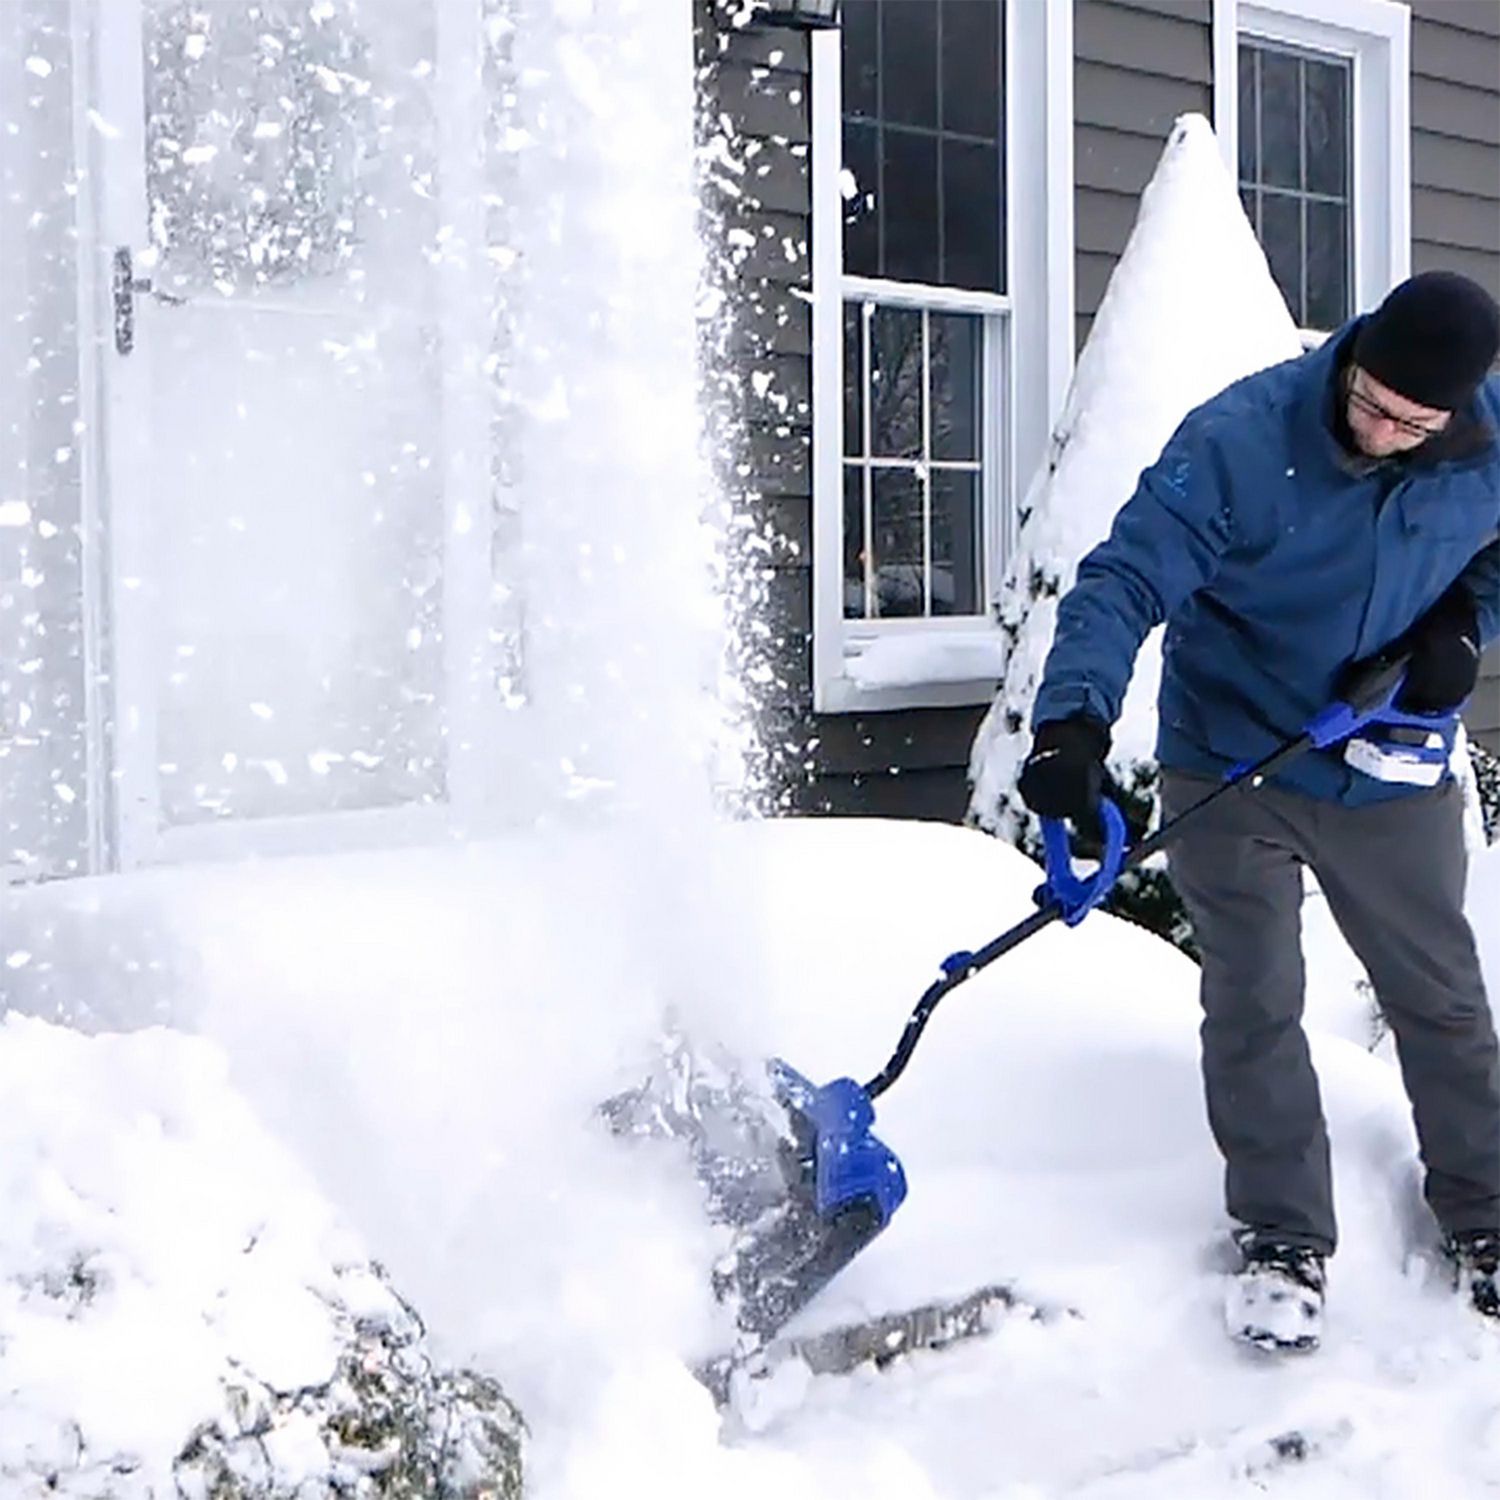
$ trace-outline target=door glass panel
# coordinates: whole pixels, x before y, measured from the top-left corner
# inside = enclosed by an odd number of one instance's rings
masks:
[[[235,6],[144,0],[148,190],[156,292],[136,337],[150,339],[152,389],[149,518],[157,614],[159,776],[164,819],[171,825],[382,806],[442,796],[440,387],[435,295],[427,254],[437,232],[432,13],[425,3],[268,0]]]

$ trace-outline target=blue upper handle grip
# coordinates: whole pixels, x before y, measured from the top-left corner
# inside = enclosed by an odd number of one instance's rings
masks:
[[[1306,724],[1305,732],[1317,748],[1326,748],[1350,737],[1365,725],[1376,722],[1395,725],[1404,725],[1424,729],[1437,729],[1456,718],[1456,711],[1431,714],[1414,713],[1395,707],[1395,701],[1406,679],[1403,672],[1374,704],[1361,708],[1337,699]]]
[[[1100,815],[1105,834],[1105,846],[1098,870],[1087,880],[1074,872],[1067,826],[1062,819],[1041,818],[1046,873],[1046,882],[1038,896],[1054,902],[1061,908],[1063,919],[1068,926],[1076,926],[1108,893],[1120,875],[1125,857],[1127,829],[1124,815],[1114,801],[1106,798],[1100,802]]]

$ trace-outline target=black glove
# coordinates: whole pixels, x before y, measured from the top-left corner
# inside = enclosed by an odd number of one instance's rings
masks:
[[[1104,764],[1110,745],[1109,727],[1093,717],[1083,713],[1041,724],[1036,730],[1032,747],[1022,767],[1017,788],[1026,806],[1041,817],[1071,820],[1078,829],[1097,830],[1100,797],[1115,790]]]
[[[1477,605],[1466,586],[1456,581],[1429,611],[1420,618],[1404,637],[1411,653],[1404,682],[1395,705],[1414,713],[1441,714],[1453,712],[1473,693],[1477,683],[1480,660],[1480,649]]]

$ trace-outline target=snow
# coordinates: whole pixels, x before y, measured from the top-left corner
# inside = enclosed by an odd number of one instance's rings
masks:
[[[1000,603],[1001,619],[1016,635],[1000,692],[976,739],[971,765],[972,813],[981,826],[999,827],[1029,741],[1030,713],[1055,624],[1057,599],[1070,587],[1080,558],[1108,534],[1113,517],[1187,412],[1241,377],[1302,352],[1298,332],[1242,208],[1208,120],[1192,113],[1178,119],[1140,204],[1137,220],[1082,350],[1054,436],[1050,464],[1034,478],[1027,494],[1017,556],[1011,561]],[[1131,763],[1154,760],[1156,695],[1160,674],[1160,630],[1147,638],[1116,726],[1111,761],[1128,786]],[[1037,599],[1033,579],[1048,579],[1049,589]]]
[[[916,686],[927,683],[998,681],[1004,670],[1006,653],[1002,644],[990,636],[977,637],[971,641],[927,637],[925,631],[880,637],[866,642],[858,652],[845,660],[848,674],[857,685],[864,688]]]
[[[488,117],[431,59],[456,8],[368,7],[370,78],[317,62],[327,187],[377,200],[353,238],[333,216],[296,330],[248,291],[279,262],[264,234],[234,266],[207,257],[200,307],[138,302],[158,391],[140,438],[166,466],[151,506],[183,524],[119,561],[122,600],[172,596],[137,643],[166,722],[144,758],[163,785],[115,789],[147,822],[207,822],[247,839],[263,815],[466,791],[479,837],[428,848],[244,860],[0,890],[5,988],[0,1040],[0,1495],[36,1493],[50,1470],[123,1468],[165,1500],[173,1453],[222,1402],[226,1366],[283,1389],[325,1380],[334,1356],[327,1302],[376,1305],[386,1293],[348,1270],[378,1256],[448,1362],[493,1371],[527,1415],[534,1500],[869,1497],[902,1500],[1145,1495],[1213,1500],[1267,1484],[1322,1497],[1474,1491],[1500,1482],[1495,1347],[1427,1274],[1409,1114],[1389,1059],[1360,1045],[1332,938],[1309,927],[1316,1045],[1334,1137],[1346,1245],[1335,1263],[1325,1353],[1301,1366],[1246,1363],[1221,1333],[1219,1172],[1199,1100],[1193,966],[1146,932],[1098,914],[1076,933],[1053,928],[951,996],[879,1117],[914,1186],[895,1224],[800,1320],[805,1331],[1002,1280],[1077,1317],[1010,1322],[965,1348],[835,1380],[790,1370],[754,1421],[722,1420],[689,1369],[731,1335],[708,1278],[723,1241],[677,1151],[607,1135],[597,1105],[644,1074],[665,1022],[750,1060],[778,1052],[817,1078],[876,1070],[944,954],[975,946],[1028,911],[1038,872],[1012,849],[970,830],[874,821],[716,823],[707,765],[721,716],[722,570],[699,448],[691,7],[560,0],[527,8],[524,27],[486,5]],[[1200,121],[1180,126],[1077,374],[1051,488],[1036,494],[1031,557],[1059,571],[1095,536],[1187,405],[1281,351],[1287,327]],[[76,246],[75,113],[113,150],[124,136],[71,72],[74,39],[27,9],[27,87],[5,119],[37,177],[4,245],[31,244],[4,321],[18,427],[0,517],[13,576],[48,580],[68,621],[86,594]],[[48,718],[6,770],[5,823],[17,866],[72,874],[95,820],[83,737]],[[42,601],[6,628],[37,711],[93,695],[79,647]],[[440,172],[434,91],[473,110],[503,158],[477,212]],[[994,656],[935,651],[913,634],[861,659],[873,682],[994,675]],[[201,142],[158,170],[187,205],[243,188],[244,152]],[[473,723],[436,712],[439,654],[445,692],[501,688],[505,711],[473,716],[496,740],[459,745]],[[318,1470],[311,1428],[287,1421],[266,1448],[286,1486]],[[1472,905],[1493,983],[1500,863],[1476,859]],[[138,268],[177,286],[188,246],[159,216]],[[484,309],[454,371],[434,364],[433,326],[467,320],[471,291]],[[345,110],[395,110],[370,156]],[[190,62],[214,59],[197,31],[178,38]],[[462,452],[470,416],[496,440]],[[286,141],[267,119],[250,139]]]
[[[891,1228],[799,1320],[806,1330],[1003,1280],[1078,1317],[1002,1323],[989,1338],[877,1372],[794,1381],[758,1432],[721,1423],[687,1368],[727,1337],[706,1278],[720,1240],[676,1151],[610,1139],[592,1114],[598,1101],[639,1077],[666,1007],[693,1034],[755,1056],[778,1052],[815,1077],[875,1072],[945,953],[982,942],[1026,912],[1037,870],[1012,848],[970,829],[876,821],[784,820],[713,828],[692,909],[637,844],[600,830],[399,853],[209,866],[37,889],[9,899],[9,942],[32,953],[14,995],[64,1019],[115,1012],[111,1030],[92,1036],[12,1013],[0,1030],[7,1219],[0,1232],[0,1383],[44,1443],[76,1420],[91,1446],[121,1443],[158,1459],[206,1399],[207,1371],[226,1348],[281,1380],[302,1380],[327,1361],[315,1322],[266,1325],[245,1240],[259,1233],[275,1277],[316,1289],[337,1257],[373,1252],[422,1313],[445,1358],[495,1372],[528,1417],[531,1491],[541,1499],[851,1494],[974,1500],[1062,1494],[1219,1500],[1275,1477],[1288,1493],[1327,1497],[1479,1492],[1500,1480],[1500,1341],[1448,1295],[1429,1261],[1408,1110],[1393,1066],[1342,1036],[1314,1034],[1334,1148],[1343,1247],[1332,1263],[1324,1350],[1296,1363],[1247,1359],[1222,1334],[1220,1169],[1203,1120],[1196,1065],[1195,967],[1149,933],[1104,915],[1045,932],[949,996],[878,1118],[914,1186]],[[76,1253],[101,1270],[107,1317],[50,1317],[23,1288]],[[1499,980],[1500,849],[1476,859],[1469,900],[1493,992]],[[1277,1441],[1297,1432],[1314,1451],[1301,1461],[1278,1456]],[[76,957],[80,922],[95,935],[88,962]],[[148,1328],[152,1360],[125,1365]]]

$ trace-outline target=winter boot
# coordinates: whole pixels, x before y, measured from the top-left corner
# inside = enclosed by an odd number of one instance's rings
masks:
[[[1500,1230],[1469,1230],[1448,1235],[1444,1242],[1444,1252],[1453,1268],[1456,1288],[1468,1298],[1476,1311],[1487,1317],[1500,1320]]]
[[[1319,1347],[1325,1288],[1325,1256],[1313,1248],[1291,1244],[1251,1228],[1234,1236],[1242,1260],[1238,1271],[1230,1280],[1225,1307],[1227,1329],[1231,1337],[1266,1350],[1306,1352]]]

